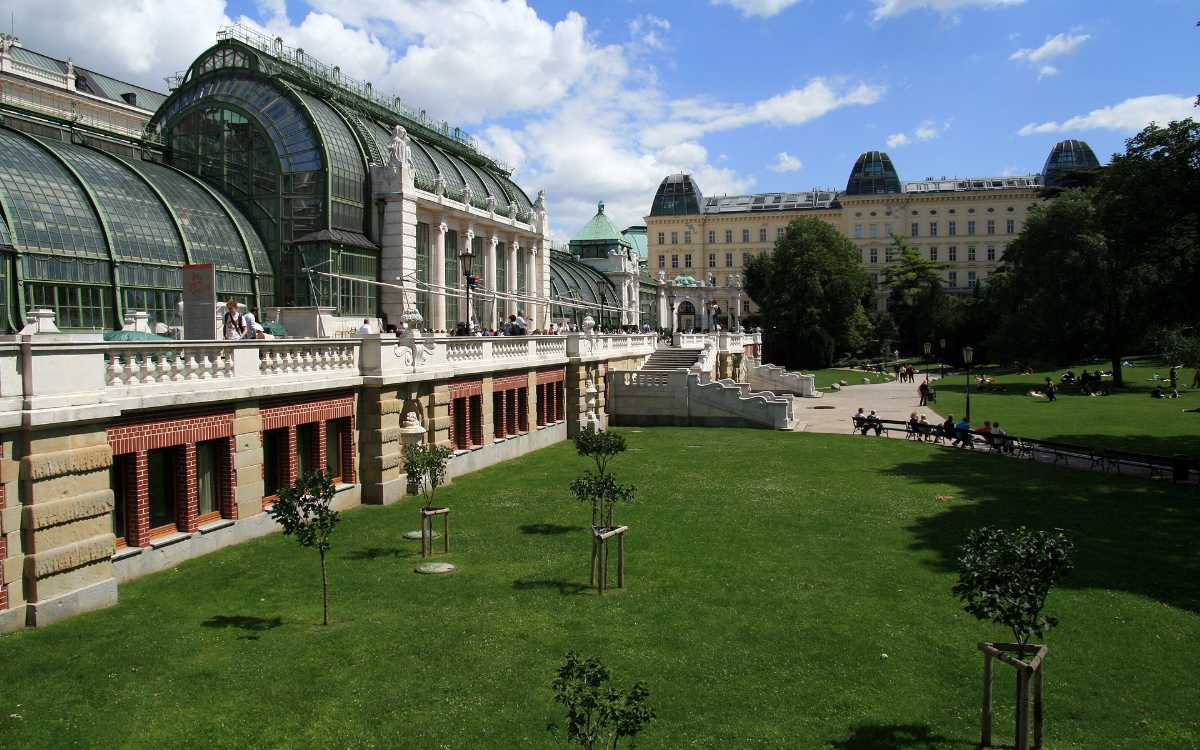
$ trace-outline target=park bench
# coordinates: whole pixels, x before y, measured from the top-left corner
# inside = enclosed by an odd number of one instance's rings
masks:
[[[1140,468],[1148,471],[1150,478],[1169,477],[1174,477],[1174,470],[1177,459],[1170,457],[1158,456],[1133,452],[1110,449],[1105,449],[1102,453],[1103,467],[1105,471],[1114,471],[1120,475],[1123,466]],[[1186,472],[1190,475],[1193,462],[1189,459],[1183,459],[1188,467]]]
[[[1088,447],[1040,440],[1023,439],[1024,445],[1020,454],[1034,460],[1039,455],[1048,456],[1054,464],[1062,463],[1068,465],[1072,459],[1085,460],[1089,462],[1089,469],[1103,468],[1103,458],[1102,454]]]

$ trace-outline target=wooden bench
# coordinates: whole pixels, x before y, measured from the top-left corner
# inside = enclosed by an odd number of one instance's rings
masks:
[[[1175,458],[1109,449],[1102,451],[1101,457],[1104,471],[1114,471],[1120,475],[1122,466],[1130,466],[1146,469],[1152,479],[1164,476],[1174,477]],[[1192,469],[1189,464],[1188,474]]]

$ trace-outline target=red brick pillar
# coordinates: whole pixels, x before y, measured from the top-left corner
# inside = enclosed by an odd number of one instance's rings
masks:
[[[347,420],[348,428],[342,431],[342,481],[347,484],[357,484],[357,465],[356,444],[354,439],[355,429],[355,418],[351,417]]]
[[[231,437],[222,441],[222,447],[219,465],[220,481],[219,488],[220,496],[219,505],[222,518],[237,520],[236,483],[237,474],[235,469],[236,447],[235,438]]]
[[[506,419],[507,435],[515,435],[519,430],[519,419],[517,411],[518,398],[516,389],[505,390],[506,398]]]
[[[287,445],[286,456],[282,457],[284,471],[283,474],[286,480],[286,486],[290,487],[294,486],[297,478],[297,462],[296,458],[297,446],[297,425],[289,425],[287,428]]]
[[[149,520],[148,476],[148,456],[145,450],[134,453],[134,461],[130,462],[133,481],[128,484],[133,490],[132,497],[127,507],[126,522],[127,526],[126,545],[132,547],[143,547],[148,543]]]
[[[317,440],[315,461],[317,469],[323,473],[326,471],[327,451],[326,441],[327,433],[327,423],[324,419],[317,423]]]
[[[176,526],[181,531],[191,533],[197,531],[198,499],[196,471],[196,449],[194,443],[187,443],[176,448]]]

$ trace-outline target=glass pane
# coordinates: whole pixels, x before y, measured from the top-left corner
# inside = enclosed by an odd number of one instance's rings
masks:
[[[297,477],[302,476],[316,469],[317,441],[317,423],[309,423],[297,426],[296,462],[297,466]]]
[[[219,512],[218,477],[218,466],[219,448],[222,441],[209,441],[196,445],[196,472],[198,515],[203,516]]]
[[[264,497],[276,496],[281,488],[285,480],[281,471],[281,458],[285,456],[287,437],[285,428],[263,432]]]
[[[176,519],[176,507],[174,465],[176,449],[168,448],[148,452],[149,525],[151,529],[174,524]]]
[[[329,420],[326,426],[326,471],[332,478],[339,478],[343,475],[342,464],[342,444],[345,427],[344,420]]]
[[[129,475],[130,465],[133,459],[133,454],[124,454],[115,457],[110,472],[110,486],[114,495],[114,507],[112,515],[112,525],[114,536],[119,540],[126,537],[125,511],[131,489],[127,480]]]

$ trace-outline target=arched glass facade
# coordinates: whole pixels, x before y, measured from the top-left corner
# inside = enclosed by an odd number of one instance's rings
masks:
[[[898,174],[888,154],[877,151],[862,153],[856,161],[849,177],[845,194],[851,195],[897,194],[902,192]]]
[[[607,277],[577,260],[567,252],[551,251],[550,263],[551,294],[555,300],[568,300],[582,304],[583,308],[556,304],[551,304],[551,318],[555,321],[566,319],[579,326],[588,314],[601,328],[616,327],[621,324],[620,306],[621,299],[615,287]]]

